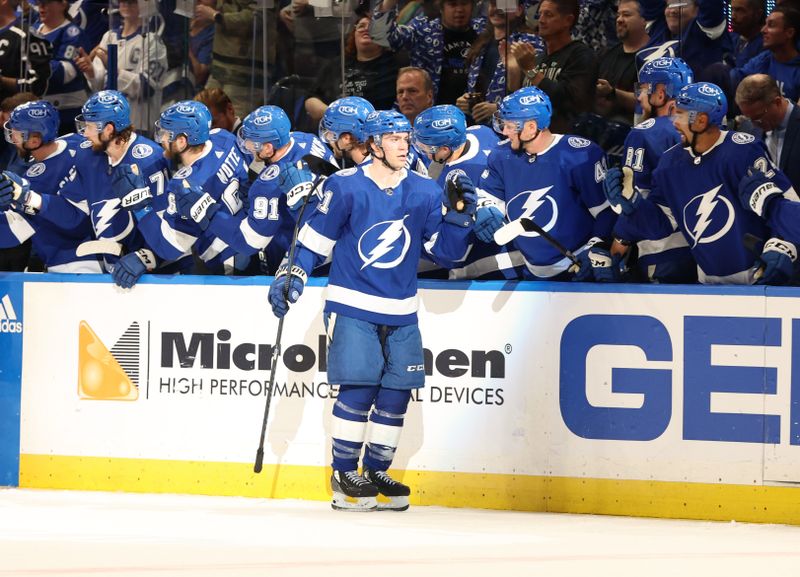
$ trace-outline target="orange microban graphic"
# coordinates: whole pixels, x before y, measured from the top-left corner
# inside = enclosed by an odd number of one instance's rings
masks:
[[[138,399],[139,323],[133,323],[110,351],[104,345],[86,321],[81,321],[79,328],[78,391],[80,399],[127,401],[134,401]]]

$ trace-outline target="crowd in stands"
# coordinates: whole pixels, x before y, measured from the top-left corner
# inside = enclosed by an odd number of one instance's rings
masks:
[[[725,108],[717,124],[723,133],[737,131],[764,143],[768,163],[761,172],[780,169],[792,187],[800,185],[800,112],[796,108],[800,95],[800,0],[779,0],[774,7],[758,0],[411,0],[334,1],[282,0],[274,5],[248,0],[198,0],[188,14],[181,0],[0,0],[0,114],[5,124],[16,108],[30,102],[49,102],[59,115],[58,137],[75,132],[75,118],[85,116],[87,102],[108,87],[124,95],[131,123],[104,139],[101,125],[91,148],[106,152],[125,127],[161,148],[165,110],[193,99],[207,107],[212,127],[237,136],[248,178],[241,181],[236,201],[248,207],[248,188],[276,158],[241,149],[242,122],[268,104],[282,109],[294,135],[322,135],[329,106],[344,97],[361,97],[375,110],[396,110],[407,119],[412,130],[419,115],[435,106],[452,105],[471,127],[495,128],[498,138],[509,138],[503,130],[505,98],[531,87],[546,96],[551,111],[543,128],[553,135],[570,135],[590,141],[604,154],[598,184],[610,167],[628,198],[631,185],[647,199],[660,155],[681,142],[699,161],[707,131],[689,143],[672,124],[680,107],[679,90],[690,83],[705,83],[719,90]],[[608,253],[629,279],[659,282],[696,282],[698,273],[657,267],[652,240],[624,213],[617,228],[607,230]],[[6,128],[6,140],[0,144],[0,170],[22,175],[37,161],[35,150]],[[18,247],[7,241],[0,250],[0,270],[50,270],[28,236]],[[177,267],[182,272],[254,274],[275,271],[263,255],[239,254],[232,267]],[[437,179],[445,162],[414,147],[409,154],[409,167]],[[308,146],[325,146],[333,156],[331,162],[341,168],[354,161],[337,137],[308,140]],[[167,149],[166,180],[180,172],[182,155]],[[683,259],[693,268],[687,242],[678,239],[669,263]],[[662,127],[661,141],[636,144],[645,128]],[[714,282],[714,277],[700,273],[701,282]],[[680,232],[677,224],[664,240]],[[671,75],[659,77],[660,66]]]

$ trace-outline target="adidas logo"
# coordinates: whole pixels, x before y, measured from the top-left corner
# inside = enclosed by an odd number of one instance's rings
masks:
[[[17,315],[10,298],[7,293],[0,301],[0,333],[22,333],[22,322],[17,320]]]
[[[140,328],[137,322],[132,323],[111,349],[110,351],[86,321],[81,321],[79,328],[78,383],[78,395],[81,399],[127,401],[134,401],[138,399],[139,364],[140,356]]]

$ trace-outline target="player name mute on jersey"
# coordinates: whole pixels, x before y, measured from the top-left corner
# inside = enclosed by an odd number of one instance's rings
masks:
[[[244,371],[269,371],[274,345],[266,343],[231,343],[232,333],[225,328],[214,333],[203,333],[161,332],[161,368],[238,369]],[[435,372],[441,376],[453,378],[469,375],[474,378],[487,378],[500,379],[505,378],[506,370],[505,364],[506,354],[499,350],[472,350],[468,351],[452,348],[434,354],[430,349],[423,349],[424,365],[411,365],[407,370],[412,371],[423,370],[429,377]],[[282,347],[282,361],[287,370],[298,373],[314,370],[321,372],[327,372],[326,335],[319,334],[315,349],[301,342]]]
[[[10,299],[9,295],[4,295],[0,301],[0,333],[22,333],[22,322],[18,320],[17,314]]]

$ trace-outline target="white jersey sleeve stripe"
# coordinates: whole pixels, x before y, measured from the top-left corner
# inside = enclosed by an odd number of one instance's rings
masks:
[[[417,295],[403,299],[394,299],[372,295],[355,290],[335,285],[329,285],[327,289],[327,300],[362,310],[389,315],[407,315],[416,313],[419,303]]]
[[[184,253],[190,252],[197,238],[193,236],[174,229],[169,226],[166,221],[162,220],[161,225],[161,231],[162,235],[167,242],[181,252]]]
[[[247,244],[255,249],[262,250],[269,244],[273,237],[271,236],[265,236],[260,234],[254,230],[247,219],[241,221],[240,230]]]
[[[598,214],[600,214],[605,209],[610,207],[610,203],[606,200],[605,202],[598,206],[592,207],[588,209],[593,218],[597,218]]]
[[[211,244],[203,253],[199,255],[204,262],[208,262],[217,256],[225,250],[229,246],[224,241],[219,238],[215,238]]]
[[[336,241],[325,236],[319,233],[307,224],[302,227],[297,239],[307,248],[316,253],[325,257],[329,256],[336,242]]]

